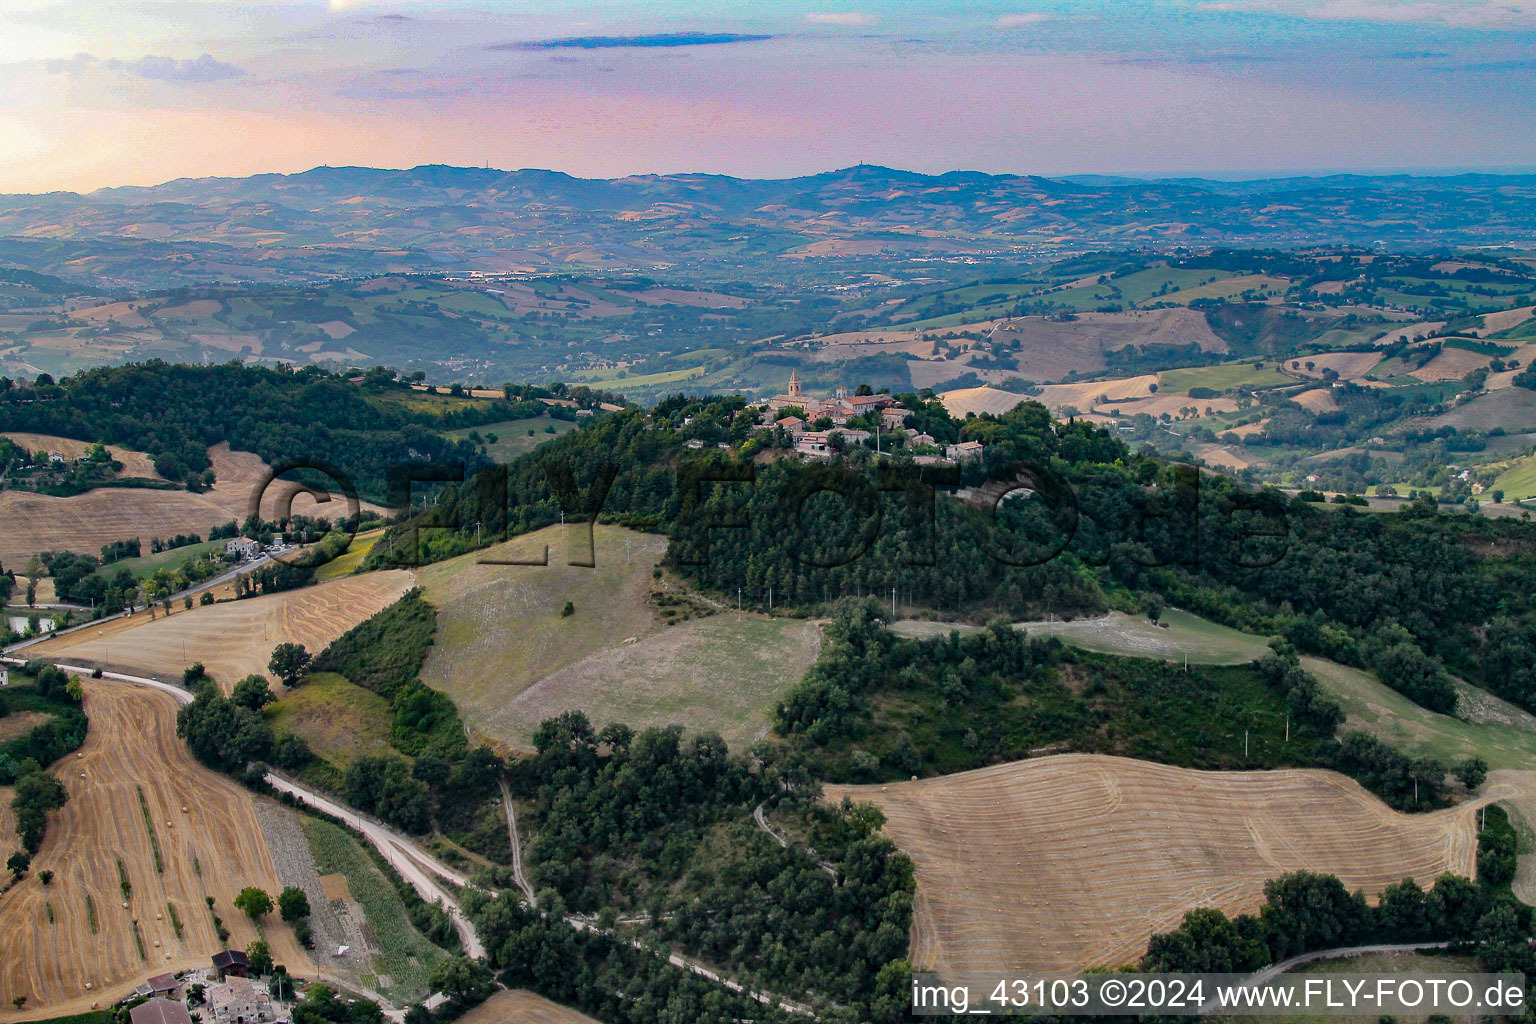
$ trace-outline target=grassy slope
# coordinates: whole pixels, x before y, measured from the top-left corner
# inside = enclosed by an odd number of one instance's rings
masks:
[[[361,565],[363,560],[384,531],[380,529],[360,533],[354,537],[345,553],[316,570],[316,583],[322,583],[350,575]]]
[[[1492,489],[1500,489],[1504,491],[1506,500],[1518,500],[1536,496],[1536,456],[1528,456],[1515,461],[1496,479]]]
[[[393,716],[388,701],[334,673],[314,673],[303,686],[288,693],[266,713],[276,735],[297,734],[306,740],[315,754],[344,770],[357,757],[388,753]]]
[[[423,681],[450,694],[473,730],[534,681],[633,635],[643,636],[660,628],[648,603],[651,569],[666,548],[664,538],[600,525],[594,529],[595,568],[568,566],[566,528],[550,527],[491,548],[423,568],[417,575],[426,599],[438,609],[438,635],[422,673]],[[548,544],[549,566],[476,564],[482,558],[540,558]],[[567,601],[574,603],[576,614],[563,620],[558,614]]]
[[[1461,717],[1456,718],[1427,711],[1380,682],[1374,675],[1322,659],[1307,657],[1302,662],[1337,698],[1348,716],[1348,726],[1371,732],[1410,756],[1434,756],[1448,763],[1473,755],[1483,757],[1492,768],[1528,769],[1536,764],[1536,718],[1486,692],[1461,684]]]
[[[1203,367],[1165,371],[1160,374],[1161,387],[1165,392],[1186,393],[1191,387],[1204,387],[1219,391],[1235,387],[1250,389],[1274,387],[1297,383],[1293,379],[1275,370],[1268,362],[1263,368],[1255,368],[1251,362],[1242,362]]]
[[[214,540],[133,558],[124,558],[103,567],[97,574],[114,575],[124,567],[138,579],[145,579],[155,570],[162,567],[170,569],[178,568],[187,560],[212,551],[223,552],[227,540]]]
[[[472,733],[513,746],[526,746],[533,727],[544,717],[576,707],[597,723],[624,721],[637,726],[678,722],[690,728],[718,730],[737,746],[761,732],[776,696],[800,679],[819,646],[815,628],[804,622],[722,614],[668,628],[658,616],[648,596],[660,584],[651,574],[666,545],[664,538],[609,526],[595,528],[595,569],[568,566],[565,528],[551,527],[488,550],[423,568],[418,577],[427,600],[438,608],[438,632],[421,679],[454,699]],[[549,566],[476,565],[480,557],[537,557],[548,544]],[[565,618],[558,613],[569,600],[575,613]]]
[[[1054,635],[1073,645],[1092,652],[1176,661],[1187,659],[1191,664],[1214,665],[1245,664],[1269,651],[1265,639],[1230,628],[1177,609],[1167,609],[1160,615],[1167,628],[1151,624],[1145,617],[1113,612],[1102,618],[1018,623],[1019,627],[1038,635]],[[893,630],[904,635],[917,637],[943,635],[955,628],[963,632],[978,631],[975,626],[918,620],[903,620],[894,624]]]
[[[742,752],[767,731],[775,703],[812,665],[820,648],[818,627],[802,620],[775,619],[753,614],[724,613],[680,624],[633,644],[605,650],[537,682],[510,704],[506,720],[518,738],[527,741],[540,721],[571,708],[585,709],[597,725],[621,721],[635,728],[681,724],[691,731],[720,733],[733,751]]]
[[[328,822],[305,816],[301,821],[317,868],[321,875],[339,873],[345,877],[353,900],[362,907],[371,930],[371,937],[380,952],[376,968],[394,982],[388,994],[400,999],[419,998],[427,993],[430,974],[434,965],[448,954],[427,940],[411,925],[406,908],[391,884],[345,830]]]
[[[486,445],[486,455],[496,463],[505,463],[531,450],[539,444],[576,428],[578,424],[574,421],[558,420],[548,416],[539,416],[527,419],[503,421],[474,428],[483,438],[488,434],[494,434],[498,437],[496,443]],[[457,440],[468,437],[469,429],[445,432],[444,436],[451,440]],[[545,432],[548,426],[555,426],[555,434]]]
[[[577,383],[584,383],[597,386],[611,384],[621,387],[642,387],[676,383],[702,375],[704,371],[703,365],[689,368],[642,375],[632,375],[621,378],[617,376],[618,371],[606,370],[576,371]]]

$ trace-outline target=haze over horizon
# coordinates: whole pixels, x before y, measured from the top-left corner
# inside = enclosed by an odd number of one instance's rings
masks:
[[[587,178],[690,171],[782,179],[865,162],[934,173],[960,168],[994,173],[1261,176],[1276,168],[1355,170],[1521,169],[1536,165],[1536,132],[1523,103],[1535,65],[1536,2],[1480,0],[1116,0],[1087,4],[1045,0],[970,0],[938,6],[892,0],[674,3],[638,12],[614,0],[557,0],[534,9],[512,0],[181,0],[134,0],[13,0],[0,20],[0,192],[34,192],[154,184],[178,178],[300,171],[318,165],[547,167]]]
[[[1232,172],[1194,170],[1145,172],[1133,170],[1090,171],[1043,176],[1028,170],[980,171],[974,168],[958,167],[929,171],[871,163],[830,166],[791,175],[733,175],[689,168],[663,172],[640,171],[610,176],[585,175],[548,167],[510,167],[433,163],[394,166],[322,163],[296,170],[257,170],[241,175],[184,175],[157,181],[118,183],[83,190],[61,189],[4,193],[0,195],[45,195],[50,192],[89,195],[124,188],[155,188],[187,181],[208,180],[236,180],[276,176],[293,177],[324,170],[403,172],[435,167],[513,175],[527,173],[561,174],[577,180],[608,181],[653,177],[711,176],[746,181],[794,180],[831,176],[866,166],[900,174],[931,176],[982,174],[1002,178],[1096,179],[1157,182],[1164,181],[1255,182],[1354,176],[1372,178],[1384,177],[1445,178],[1466,175],[1525,177],[1536,175],[1536,165],[1447,167],[1279,168]]]

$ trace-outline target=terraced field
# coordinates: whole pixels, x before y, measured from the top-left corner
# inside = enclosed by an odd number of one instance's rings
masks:
[[[1432,814],[1398,815],[1347,777],[1326,771],[1203,772],[1120,758],[1070,754],[1007,764],[946,777],[882,786],[826,786],[827,800],[850,798],[875,804],[887,815],[886,833],[916,862],[917,886],[911,958],[916,968],[962,970],[1066,970],[1129,963],[1142,953],[1150,935],[1175,927],[1188,909],[1207,904],[1232,915],[1258,908],[1264,880],[1298,868],[1330,873],[1371,896],[1407,875],[1426,882],[1442,872],[1475,873],[1475,801]]]

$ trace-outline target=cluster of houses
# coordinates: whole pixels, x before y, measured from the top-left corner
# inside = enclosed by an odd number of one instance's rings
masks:
[[[855,395],[845,386],[836,387],[833,397],[820,399],[805,394],[797,371],[792,371],[786,392],[774,396],[767,401],[762,429],[782,428],[794,440],[796,452],[813,457],[826,458],[836,453],[831,440],[833,434],[839,434],[844,445],[861,444],[874,436],[869,430],[844,426],[852,419],[877,417],[881,429],[887,431],[900,429],[911,412],[887,394]],[[982,456],[982,444],[974,440],[945,446],[943,456],[918,456],[918,461],[965,461]],[[907,445],[917,449],[937,447],[935,437],[921,432],[907,436]],[[823,419],[830,420],[835,429],[817,431],[807,427]],[[804,411],[805,415],[779,415],[789,409]]]
[[[202,984],[206,1011],[200,1015],[204,1024],[260,1024],[278,1019],[278,1006],[264,984],[250,980],[250,963],[246,953],[236,950],[225,950],[213,956],[211,970],[187,972],[180,977],[170,973],[153,976],[136,988],[135,994],[145,999],[128,1011],[131,1024],[194,1024],[185,1001],[187,989]]]

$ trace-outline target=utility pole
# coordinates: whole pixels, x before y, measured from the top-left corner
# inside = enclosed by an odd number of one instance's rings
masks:
[[[772,588],[771,585],[768,589],[768,604],[770,613],[771,613],[773,606]]]
[[[1249,755],[1249,731],[1245,728],[1245,739],[1244,754],[1246,760]]]
[[[738,586],[738,612],[742,611],[742,588]]]
[[[897,616],[896,603],[897,605],[896,596],[897,591],[894,586],[892,589],[892,601],[891,612],[893,620]]]

